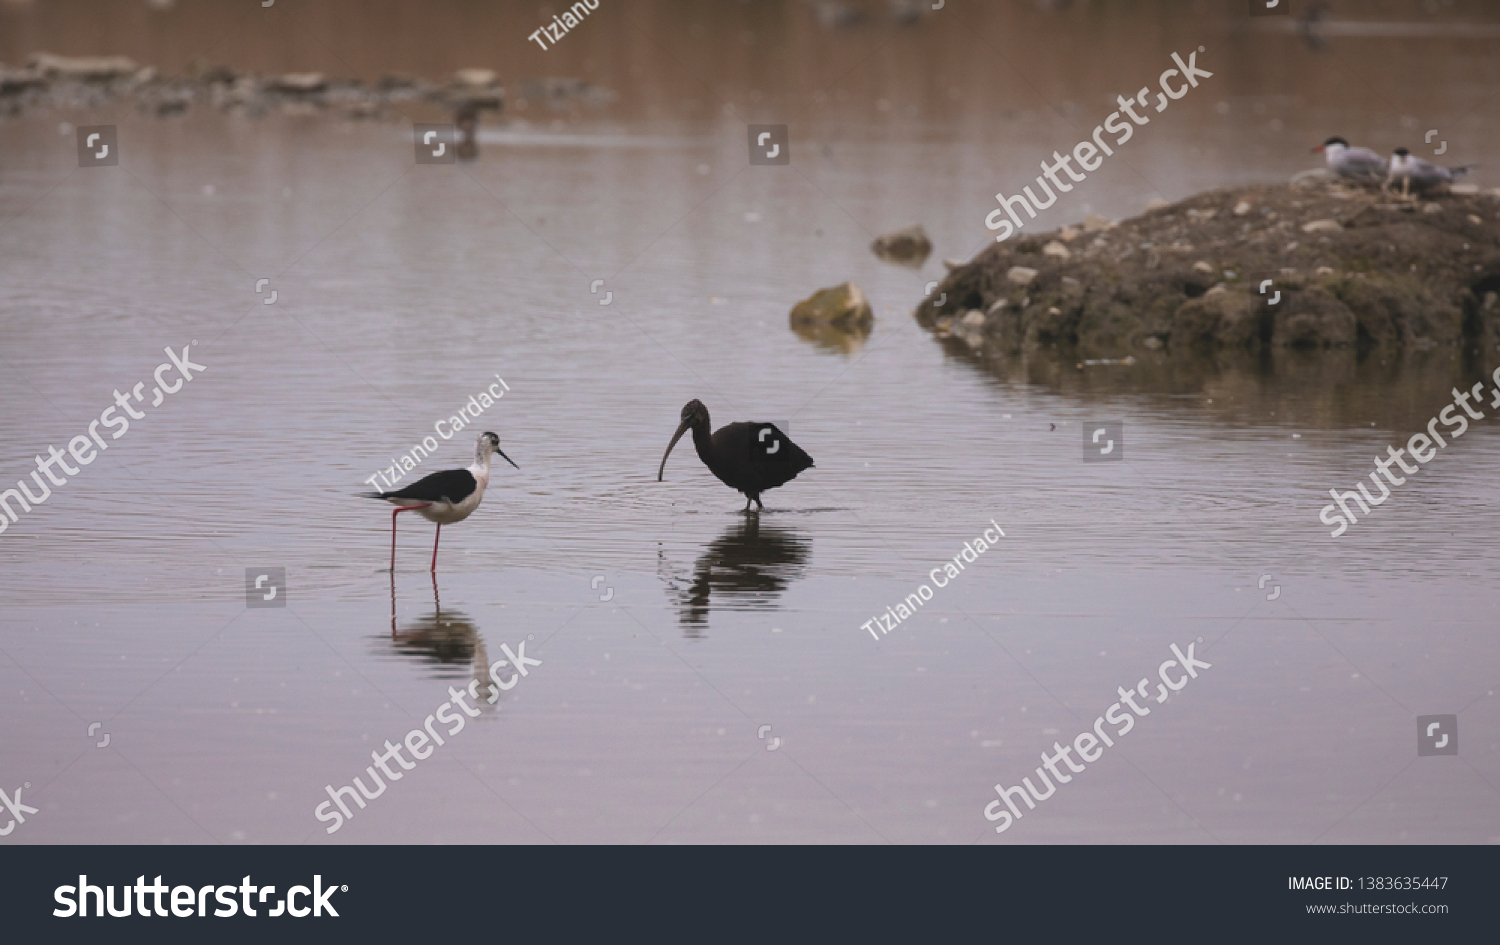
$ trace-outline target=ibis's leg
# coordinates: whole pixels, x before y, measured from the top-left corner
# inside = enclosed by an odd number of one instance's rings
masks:
[[[742,511],[745,512],[750,512],[751,497],[748,493],[746,494],[747,498],[746,505]]]
[[[441,524],[438,522],[435,537],[431,567],[431,572],[435,574],[438,548],[438,543],[440,538]]]
[[[761,511],[764,507],[758,495],[754,497],[757,507],[757,511]]]

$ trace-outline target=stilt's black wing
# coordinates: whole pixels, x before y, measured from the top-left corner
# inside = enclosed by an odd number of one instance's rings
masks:
[[[429,475],[400,490],[382,493],[381,497],[387,499],[395,498],[431,502],[444,501],[457,504],[461,502],[474,492],[477,487],[477,481],[471,472],[465,469],[436,472]]]

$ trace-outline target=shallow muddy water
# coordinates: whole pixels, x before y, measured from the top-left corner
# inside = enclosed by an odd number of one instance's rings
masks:
[[[993,193],[1107,114],[1107,94],[1154,78],[1173,50],[1202,44],[1225,78],[1165,114],[1130,159],[1053,209],[1049,227],[1312,166],[1308,146],[1337,131],[1387,144],[1441,122],[1456,154],[1496,154],[1493,40],[1349,38],[1316,55],[1291,33],[1248,33],[1208,15],[1132,32],[1138,46],[1114,46],[1104,15],[1025,10],[838,34],[789,13],[777,47],[794,75],[764,73],[739,21],[667,16],[588,22],[555,50],[580,73],[622,93],[614,110],[486,120],[473,164],[414,165],[410,125],[310,116],[144,118],[129,109],[0,120],[0,487],[8,488],[141,380],[148,400],[167,345],[206,367],[0,535],[0,775],[38,809],[6,842],[1494,842],[1500,839],[1500,645],[1497,641],[1500,421],[1493,410],[1337,540],[1318,510],[1500,363],[1500,352],[1281,355],[1267,363],[1093,365],[991,362],[920,331],[910,314],[943,264],[981,247]],[[654,473],[685,402],[698,397],[721,423],[772,419],[817,461],[754,516],[679,443],[659,483]],[[402,515],[392,576],[388,507],[354,495],[427,435],[440,447],[401,482],[468,463],[481,430],[494,430],[519,470],[499,463],[479,511],[443,532],[437,577],[427,574],[433,526]],[[1054,751],[1190,642],[1209,664],[1068,783],[998,837],[982,811]],[[525,641],[530,671],[331,835],[313,811],[431,713]],[[786,326],[795,301],[848,279],[865,289],[878,317],[869,339],[842,348],[803,341]],[[937,247],[921,271],[884,265],[867,250],[873,236],[919,220]],[[747,166],[745,122],[770,120],[794,106],[790,166]],[[683,61],[664,65],[643,39],[625,64],[602,65],[594,26],[666,42],[683,30]],[[72,125],[117,123],[120,166],[78,169]],[[1416,716],[1457,714],[1459,755],[1417,757]],[[449,440],[434,428],[499,376],[507,392]],[[1391,64],[1440,71],[1427,89],[1351,86]],[[1005,535],[938,588],[932,574],[995,521]],[[878,640],[862,626],[926,584],[931,599]],[[1085,462],[1087,430],[1123,423],[1122,461]],[[285,568],[281,607],[247,607],[247,576]],[[1036,31],[1018,68],[992,50],[1014,22]],[[1048,42],[1090,64],[1069,78],[1037,51]],[[404,68],[493,64],[429,51]],[[917,58],[967,35],[968,52],[923,66]],[[774,80],[785,91],[774,107],[749,93]],[[1306,84],[1339,80],[1324,102]]]

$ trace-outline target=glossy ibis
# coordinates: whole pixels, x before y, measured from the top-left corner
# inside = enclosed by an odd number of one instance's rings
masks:
[[[814,465],[811,457],[798,447],[774,424],[749,422],[731,423],[711,433],[709,411],[696,398],[682,408],[680,424],[664,454],[657,478],[662,481],[666,462],[672,450],[686,431],[692,429],[694,445],[701,460],[720,481],[748,496],[744,511],[749,512],[752,500],[759,510],[764,508],[759,496],[763,491],[781,486]]]
[[[497,453],[514,467],[514,462],[500,450],[498,436],[490,431],[480,435],[476,444],[474,463],[466,469],[440,471],[427,476],[398,491],[359,493],[361,497],[386,500],[397,506],[392,515],[391,569],[394,574],[396,531],[396,517],[401,511],[415,510],[438,526],[435,536],[431,570],[435,572],[441,525],[463,521],[479,506],[489,480],[491,455]]]

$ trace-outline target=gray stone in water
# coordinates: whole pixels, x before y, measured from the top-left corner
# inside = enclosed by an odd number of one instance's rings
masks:
[[[880,236],[872,243],[871,248],[876,255],[885,261],[912,266],[921,266],[932,252],[932,244],[924,229],[919,224]]]
[[[790,312],[790,324],[794,329],[800,326],[825,325],[848,330],[867,330],[874,322],[873,309],[862,291],[850,281],[841,285],[816,291],[812,296],[797,303]]]

